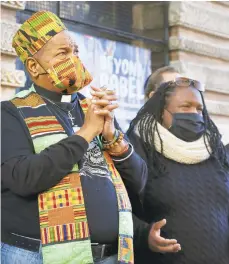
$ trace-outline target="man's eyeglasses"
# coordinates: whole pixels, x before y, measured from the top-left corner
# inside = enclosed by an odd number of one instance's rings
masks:
[[[175,86],[180,86],[187,87],[192,86],[201,92],[204,92],[205,91],[205,87],[204,86],[201,82],[191,79],[184,77],[178,77],[173,81],[170,83],[174,83],[177,85]]]

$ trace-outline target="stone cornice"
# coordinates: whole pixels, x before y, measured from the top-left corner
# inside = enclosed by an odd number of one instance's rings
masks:
[[[20,10],[24,10],[25,8],[26,1],[1,1],[1,5],[12,9]]]
[[[229,1],[216,1],[218,5],[219,4],[221,5],[228,6],[229,8]]]
[[[229,38],[229,12],[221,12],[217,10],[211,6],[206,2],[204,7],[203,3],[198,2],[186,1],[171,1],[169,8],[169,26],[181,25],[193,29],[225,38]]]
[[[210,100],[206,100],[206,105],[207,109],[210,114],[225,116],[229,116],[229,103],[225,102],[215,101]]]
[[[208,65],[202,65],[197,63],[185,61],[171,61],[170,64],[176,68],[180,73],[185,75],[188,77],[199,80],[205,84],[206,90],[212,91],[220,93],[229,94],[229,85],[228,87],[229,79],[229,69],[218,66],[219,67]]]
[[[217,58],[224,60],[229,61],[229,47],[227,48],[223,46],[219,46],[217,45],[211,44],[197,40],[174,36],[169,37],[169,49],[172,50],[181,50],[195,53],[196,54],[206,55],[207,56]]]
[[[15,23],[11,23],[7,21],[1,21],[1,53],[7,54],[10,55],[17,56],[15,51],[13,47],[12,46],[12,41],[13,37],[18,29],[19,29],[20,25]]]
[[[19,87],[23,87],[25,83],[26,78],[25,75],[24,71],[18,70],[5,70],[4,67],[2,67],[1,72],[1,85],[4,86],[15,87],[15,88]]]

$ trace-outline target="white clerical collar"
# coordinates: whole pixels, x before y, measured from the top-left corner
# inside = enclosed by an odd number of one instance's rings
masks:
[[[62,95],[61,100],[61,102],[70,103],[72,100],[72,96],[70,95]]]
[[[54,92],[43,88],[34,84],[34,87],[37,93],[46,98],[47,98],[52,101],[57,102],[71,103],[72,102],[77,98],[77,93],[71,94],[73,95],[68,95]]]

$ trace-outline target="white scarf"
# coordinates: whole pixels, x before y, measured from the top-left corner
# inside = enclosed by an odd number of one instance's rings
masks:
[[[158,123],[157,122],[158,131],[160,135],[161,139],[163,143],[163,155],[167,158],[175,161],[180,163],[189,164],[196,164],[208,159],[210,155],[206,147],[203,136],[199,139],[193,142],[187,142],[182,140],[178,138],[174,135],[168,130]],[[161,144],[160,139],[157,132],[155,132],[155,147],[158,152],[161,153]],[[136,126],[136,134],[139,135],[138,126]],[[208,149],[210,150],[210,147],[207,142]]]

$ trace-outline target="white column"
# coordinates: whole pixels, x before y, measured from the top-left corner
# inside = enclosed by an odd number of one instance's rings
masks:
[[[17,10],[23,10],[25,6],[25,1],[1,1],[1,101],[5,100],[9,100],[15,93],[15,89],[18,87],[23,87],[25,80],[25,75],[23,71],[16,70],[15,60],[17,55],[12,47],[12,39],[14,35],[18,29],[20,25],[16,23],[16,14]]]
[[[170,36],[169,42],[170,58],[170,64],[177,68],[182,73],[187,76],[205,83],[206,87],[205,97],[208,110],[223,136],[225,142],[229,143],[229,2],[223,1],[214,2],[210,1],[195,2],[193,1],[177,1],[179,2],[170,1],[169,14]]]

